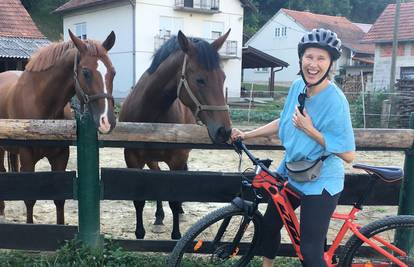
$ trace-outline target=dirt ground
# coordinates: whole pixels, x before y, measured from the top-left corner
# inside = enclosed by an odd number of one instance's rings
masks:
[[[116,238],[135,239],[135,210],[131,201],[101,201],[101,230],[105,235]],[[189,170],[216,171],[237,171],[238,157],[235,152],[228,150],[193,150],[190,155],[189,164]],[[165,217],[163,229],[155,229],[152,224],[154,220],[155,202],[147,202],[144,212],[145,216],[146,239],[169,239],[171,234],[172,218],[168,203],[164,203]],[[358,152],[356,162],[384,166],[403,166],[404,160],[404,152],[384,152]],[[184,203],[183,207],[185,212],[181,225],[182,234],[197,220],[207,213],[226,204],[212,203]],[[34,223],[46,223],[51,224],[55,223],[55,207],[52,201],[37,201],[34,210]],[[105,148],[100,150],[100,161],[102,167],[125,167],[122,148]],[[6,206],[6,221],[20,223],[25,223],[25,207],[23,201],[7,201]],[[389,215],[396,214],[396,207],[367,207],[359,219],[362,223]],[[78,220],[77,209],[77,201],[67,201],[65,208],[65,219],[67,225],[76,225]],[[254,151],[255,155],[261,158],[269,158],[274,159],[274,168],[282,157],[284,151]],[[76,149],[72,147],[68,170],[76,170]],[[36,170],[49,170],[47,161],[41,161],[36,165]],[[332,231],[339,230],[340,222],[331,222]],[[243,162],[243,168],[250,167],[249,162],[246,157]],[[337,211],[347,211],[351,207],[338,207]],[[352,172],[352,166],[346,165],[347,173]],[[166,165],[162,165],[162,169],[166,169]],[[264,205],[259,208],[264,211]]]

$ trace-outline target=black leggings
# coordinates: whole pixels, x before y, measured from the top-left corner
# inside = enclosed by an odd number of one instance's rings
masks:
[[[334,211],[341,193],[331,196],[325,189],[321,195],[305,195],[300,201],[296,198],[290,195],[288,197],[294,209],[301,205],[300,220],[300,246],[301,252],[304,258],[305,267],[321,267],[326,266],[323,256],[324,250],[324,244],[328,229],[331,216]],[[281,239],[280,231],[283,227],[283,223],[271,199],[270,200],[264,218],[263,227],[264,229],[258,254],[268,258],[273,259],[276,255],[280,245]]]

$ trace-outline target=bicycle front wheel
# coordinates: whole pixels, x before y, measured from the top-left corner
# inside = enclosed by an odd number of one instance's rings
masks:
[[[184,266],[181,262],[184,257],[196,258],[196,262],[201,266],[246,266],[254,256],[254,249],[260,235],[260,227],[262,216],[257,210],[251,218],[246,216],[245,211],[234,205],[229,205],[213,212],[207,215],[190,228],[182,238],[177,243],[169,258],[167,266],[171,267]]]
[[[414,258],[412,252],[408,251],[401,246],[401,239],[406,238],[410,236],[414,236],[414,216],[404,215],[399,216],[394,216],[375,221],[361,228],[360,232],[372,242],[390,254],[387,257],[385,254],[374,249],[355,235],[350,238],[346,244],[343,251],[339,266],[347,267],[356,266],[371,266],[375,267],[396,266],[414,266]],[[390,260],[393,258],[399,259],[397,261]]]

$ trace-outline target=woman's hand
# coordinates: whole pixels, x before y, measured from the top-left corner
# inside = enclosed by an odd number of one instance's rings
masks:
[[[308,134],[314,129],[314,127],[311,119],[306,110],[307,109],[303,109],[303,116],[300,112],[298,108],[299,107],[296,107],[293,116],[292,120],[295,127],[303,131]]]
[[[231,137],[232,141],[236,141],[238,139],[244,140],[245,138],[245,133],[240,130],[236,128],[233,128],[231,133]]]

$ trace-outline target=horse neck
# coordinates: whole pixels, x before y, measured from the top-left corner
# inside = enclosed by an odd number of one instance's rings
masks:
[[[30,72],[34,80],[39,81],[39,86],[34,90],[36,93],[36,103],[42,103],[43,111],[43,115],[51,117],[55,117],[63,113],[64,106],[68,103],[70,99],[75,93],[74,89],[73,66],[75,52],[69,51],[68,54],[49,69],[44,71],[34,73]]]
[[[130,112],[126,112],[135,116],[134,121],[154,121],[169,109],[177,97],[177,88],[179,75],[178,71],[181,73],[182,64],[184,59],[184,53],[178,52],[168,57],[165,61],[163,61],[155,72],[150,75],[147,71],[139,81],[130,97],[129,105],[128,105]]]

